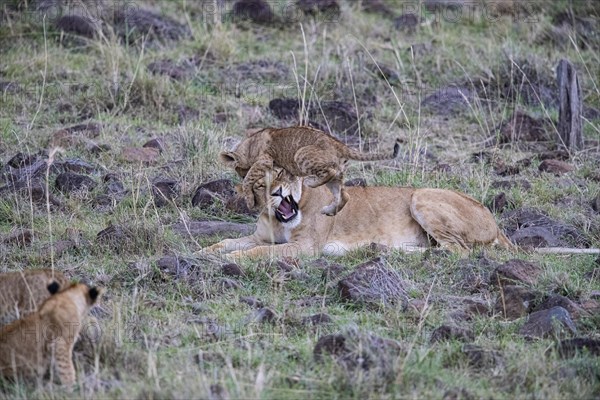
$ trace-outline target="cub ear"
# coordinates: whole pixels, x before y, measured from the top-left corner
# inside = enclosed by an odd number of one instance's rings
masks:
[[[238,161],[238,157],[236,153],[232,152],[222,152],[219,154],[219,158],[221,162],[221,163],[228,167],[233,168],[237,166]]]
[[[238,185],[235,185],[234,189],[235,191],[238,195],[242,195],[243,194],[242,185],[240,184],[236,184]]]
[[[47,288],[51,295],[55,294],[59,291],[60,287],[60,285],[58,282],[54,281],[48,285]]]
[[[90,303],[93,304],[95,303],[101,294],[102,292],[102,290],[95,287],[91,288],[90,288],[88,293],[91,301]]]

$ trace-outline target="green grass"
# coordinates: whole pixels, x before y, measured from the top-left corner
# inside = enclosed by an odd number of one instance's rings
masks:
[[[214,25],[201,16],[200,1],[148,2],[188,26],[194,36],[180,41],[122,44],[115,36],[79,41],[60,36],[49,24],[45,33],[39,18],[25,18],[9,6],[0,8],[0,80],[18,83],[24,91],[0,94],[0,167],[18,152],[34,153],[47,147],[52,132],[90,119],[104,126],[95,142],[112,146],[109,151],[94,155],[81,146],[66,147],[57,159],[80,158],[98,166],[92,177],[100,184],[105,173],[117,173],[129,194],[111,211],[94,210],[89,202],[104,189],[100,186],[91,193],[68,197],[53,191],[65,206],[61,209],[31,202],[28,196],[0,195],[0,237],[4,237],[16,227],[35,230],[35,241],[24,249],[0,242],[1,271],[50,267],[50,259],[41,253],[51,241],[66,240],[73,229],[81,233],[81,245],[54,258],[54,267],[75,278],[107,288],[98,316],[104,335],[97,348],[75,353],[80,384],[72,395],[51,384],[0,383],[1,398],[209,398],[211,385],[220,385],[233,398],[441,398],[451,390],[478,398],[592,398],[600,395],[599,358],[584,354],[565,360],[548,351],[554,340],[525,341],[518,333],[523,320],[505,321],[498,316],[477,316],[465,324],[473,329],[476,344],[502,354],[502,365],[488,370],[470,367],[459,341],[430,344],[432,331],[446,321],[453,308],[439,298],[474,295],[461,286],[467,271],[484,278],[490,271],[478,263],[478,251],[465,262],[456,255],[388,253],[387,262],[407,283],[411,300],[429,300],[426,313],[389,307],[376,309],[344,303],[336,290],[336,280],[328,282],[307,256],[300,259],[301,278],[288,277],[268,262],[241,262],[245,275],[236,279],[240,288],[222,289],[220,266],[201,260],[185,279],[161,270],[156,261],[166,255],[190,256],[202,246],[216,242],[220,237],[195,240],[175,234],[168,226],[187,218],[250,222],[250,218],[234,214],[217,205],[209,211],[191,207],[191,199],[198,184],[222,177],[240,181],[218,164],[217,155],[230,139],[239,139],[247,127],[282,124],[267,109],[268,102],[282,93],[297,96],[295,74],[311,83],[321,100],[343,100],[370,114],[361,127],[362,140],[373,141],[380,150],[399,137],[404,140],[400,162],[374,165],[351,164],[347,178],[365,178],[370,185],[433,187],[460,190],[485,203],[503,190],[516,207],[536,207],[582,231],[593,247],[600,247],[600,216],[589,208],[590,201],[600,193],[600,183],[586,178],[599,167],[597,151],[583,151],[569,161],[577,170],[561,178],[539,172],[536,159],[515,178],[530,181],[532,188],[492,189],[492,181],[508,179],[494,175],[493,166],[472,161],[471,157],[515,109],[557,119],[557,112],[502,98],[492,84],[488,98],[493,104],[480,103],[447,118],[433,115],[420,108],[422,98],[451,84],[475,85],[481,80],[501,77],[508,59],[527,60],[552,79],[559,59],[568,58],[577,65],[587,105],[600,107],[600,66],[596,49],[561,48],[534,40],[551,25],[552,17],[571,3],[579,15],[599,18],[592,1],[559,2],[539,5],[533,22],[505,15],[488,21],[479,12],[458,22],[432,21],[437,15],[424,11],[425,23],[412,35],[395,30],[391,19],[362,12],[354,2],[341,1],[342,12],[338,22],[304,19],[276,28],[226,22]],[[313,349],[320,336],[338,332],[372,334],[397,341],[402,349],[386,371],[353,371],[329,360],[314,362]],[[519,254],[520,258],[539,262],[545,270],[535,288],[583,302],[600,284],[584,276],[598,266],[594,256]],[[167,146],[156,164],[147,165],[126,164],[119,156],[122,147],[139,147],[153,137],[163,137]],[[189,78],[178,81],[149,72],[150,62],[169,59],[182,66],[190,57],[209,54],[202,66],[191,66]],[[176,179],[182,191],[176,206],[154,207],[149,183],[158,176]],[[97,243],[96,234],[110,224],[128,226],[133,235],[117,249]],[[238,301],[241,296],[255,296],[278,315],[274,324],[249,322],[255,309]],[[487,149],[509,164],[535,155],[529,147],[507,146]],[[341,263],[349,269],[377,254],[365,248],[328,261]],[[248,64],[263,60],[283,63],[288,71],[276,71],[263,80]],[[578,335],[598,338],[600,320],[597,315],[577,320]],[[372,72],[376,62],[394,69],[401,82],[392,89]],[[327,312],[334,324],[310,327],[300,324],[301,317]],[[587,139],[600,140],[598,120],[583,124]],[[502,251],[486,250],[485,257],[501,263],[513,256]],[[476,294],[492,308],[498,291],[484,289]],[[427,43],[431,49],[412,58],[408,46]],[[180,107],[198,111],[198,117],[179,122]],[[229,115],[225,124],[212,121],[218,111]],[[437,164],[449,164],[452,170],[441,173]],[[194,360],[198,354],[206,355],[203,364]]]

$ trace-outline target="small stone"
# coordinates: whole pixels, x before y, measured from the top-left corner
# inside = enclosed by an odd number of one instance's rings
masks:
[[[474,335],[473,331],[469,328],[465,327],[460,327],[456,325],[452,324],[444,324],[435,329],[432,334],[430,340],[431,343],[435,343],[450,340],[456,340],[466,342],[470,342],[474,340]]]
[[[89,18],[77,15],[65,15],[56,20],[56,28],[65,32],[89,38],[93,38],[97,32],[97,28],[93,21]]]
[[[575,320],[576,320],[583,316],[588,316],[588,312],[581,308],[578,304],[566,297],[561,295],[553,294],[548,297],[538,305],[535,309],[535,311],[539,311],[553,308],[559,306],[565,308]]]
[[[495,213],[500,213],[507,207],[508,203],[506,195],[503,191],[493,198],[489,205],[490,210]]]
[[[268,2],[261,0],[237,0],[233,6],[233,15],[234,21],[250,20],[255,23],[264,24],[273,22],[274,18],[274,15]]]
[[[552,307],[554,308],[535,312],[530,314],[527,321],[521,328],[519,332],[522,336],[531,337],[543,338],[555,336],[562,336],[566,334],[576,334],[576,328],[569,312],[562,307]]]
[[[97,184],[93,179],[87,176],[69,172],[65,172],[58,175],[55,181],[56,188],[60,191],[64,193],[70,193],[74,191],[89,191],[95,188]]]
[[[575,170],[575,168],[569,164],[563,161],[554,159],[546,159],[539,165],[538,169],[543,172],[551,173],[558,176]]]

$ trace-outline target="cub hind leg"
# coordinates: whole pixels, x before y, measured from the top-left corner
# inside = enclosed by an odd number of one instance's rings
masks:
[[[306,177],[305,182],[307,186],[314,188],[322,185],[326,185],[334,197],[332,203],[323,208],[321,212],[326,215],[333,216],[343,208],[349,197],[343,189],[343,170],[339,159],[335,153],[325,151],[315,146],[306,146],[297,151],[294,158],[299,171]]]

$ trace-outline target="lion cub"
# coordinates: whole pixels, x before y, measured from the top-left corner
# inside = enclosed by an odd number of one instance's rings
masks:
[[[30,270],[4,273],[0,274],[0,324],[5,324],[17,319],[21,318],[37,310],[42,303],[53,294],[57,292],[60,288],[64,288],[68,285],[69,281],[62,272],[56,270],[46,269],[38,269],[36,270]]]
[[[98,300],[100,293],[98,289],[75,283],[50,297],[40,306],[38,311],[33,313],[6,326],[0,330],[0,374],[8,378],[42,378],[50,366],[54,366],[62,384],[71,387],[75,382],[75,370],[72,360],[73,346],[82,328],[82,321],[92,307]]]
[[[322,131],[305,126],[297,126],[285,128],[267,128],[251,133],[231,152],[221,152],[220,159],[226,165],[235,169],[238,174],[244,178],[242,186],[242,193],[249,208],[254,208],[254,197],[252,191],[255,182],[264,177],[266,172],[276,167],[283,168],[293,175],[302,177],[307,176],[304,182],[311,187],[326,185],[334,197],[333,202],[322,209],[323,214],[333,216],[343,208],[349,198],[343,187],[343,174],[348,160],[371,161],[396,158],[399,150],[399,144],[397,140],[392,153],[386,154],[364,154],[350,148],[343,143]]]

